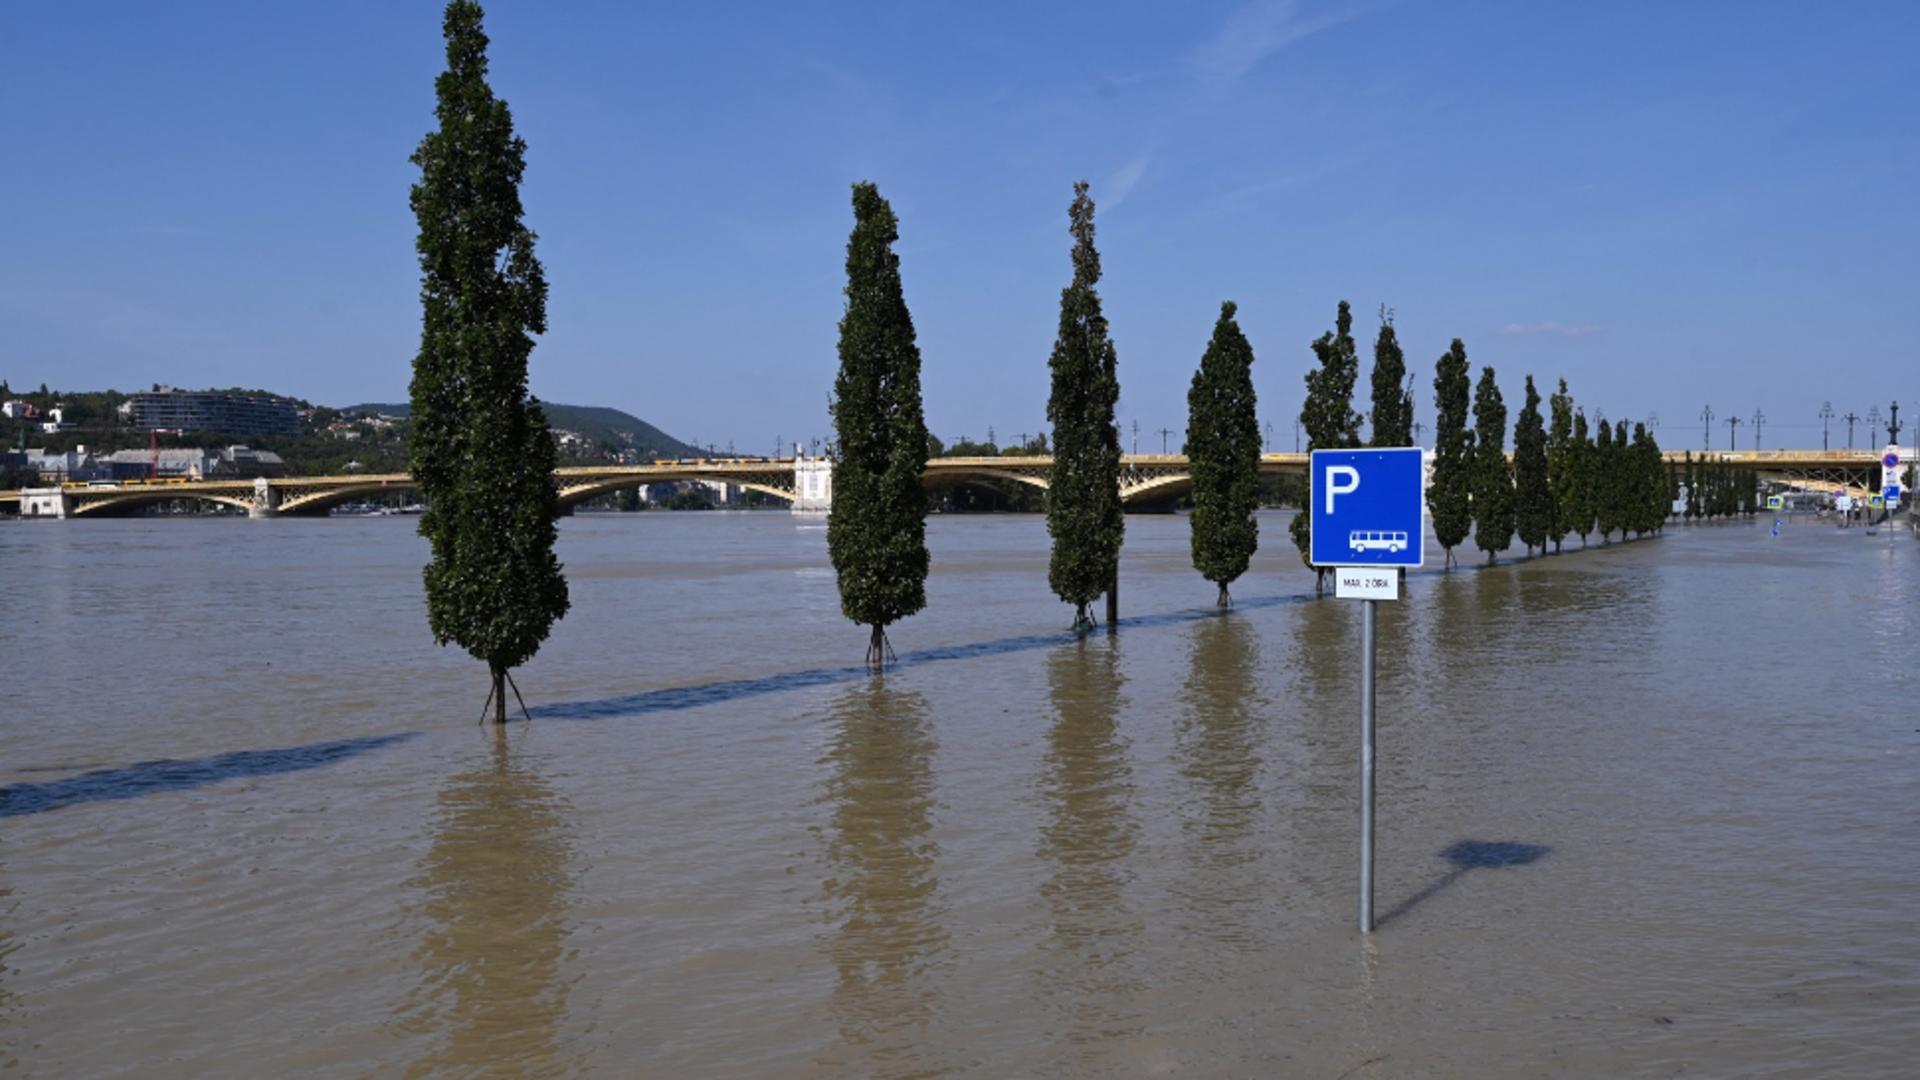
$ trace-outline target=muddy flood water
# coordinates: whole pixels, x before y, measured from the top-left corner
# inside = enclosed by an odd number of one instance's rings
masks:
[[[1441,575],[1434,560],[1380,616],[1378,934],[1355,932],[1358,604],[1314,599],[1278,515],[1262,519],[1265,548],[1225,617],[1188,563],[1184,517],[1129,518],[1118,631],[1075,640],[1046,584],[1046,537],[1040,517],[934,517],[929,610],[893,629],[901,664],[880,678],[859,670],[866,636],[839,615],[822,520],[779,513],[579,515],[560,529],[574,609],[518,679],[536,718],[499,732],[479,724],[485,669],[429,639],[417,574],[425,551],[409,519],[0,522],[0,665],[0,1074],[30,1076],[1460,1076],[1920,1076],[1920,720],[1914,683],[1920,544],[1807,523],[1676,528],[1660,539]]]

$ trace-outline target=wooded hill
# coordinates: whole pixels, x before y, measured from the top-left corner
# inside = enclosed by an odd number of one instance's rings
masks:
[[[649,423],[621,410],[609,407],[569,405],[551,402],[541,402],[551,428],[576,432],[608,451],[630,450],[663,457],[700,456],[706,452],[675,439]],[[406,417],[411,413],[407,403],[368,403],[341,408],[340,413],[351,415]]]

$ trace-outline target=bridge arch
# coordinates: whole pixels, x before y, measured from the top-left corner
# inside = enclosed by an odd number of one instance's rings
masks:
[[[788,502],[795,500],[795,494],[791,488],[784,488],[759,480],[723,472],[709,474],[684,471],[677,471],[669,475],[631,475],[564,486],[560,490],[559,503],[564,508],[571,508],[594,498],[619,491],[654,484],[698,480],[729,484],[760,493]]]
[[[387,480],[343,486],[309,492],[289,492],[282,494],[274,511],[283,514],[320,516],[340,505],[373,496],[405,492],[417,494],[417,488],[411,481],[399,482]]]
[[[930,490],[951,485],[990,479],[1013,482],[1045,491],[1049,489],[1049,482],[1045,477],[1010,469],[986,467],[930,468],[922,476],[923,486]]]
[[[116,491],[108,496],[93,498],[83,496],[77,499],[69,512],[69,516],[114,517],[164,502],[183,501],[206,502],[233,507],[245,511],[251,511],[253,504],[250,498],[232,495],[153,488],[134,491]]]
[[[1192,484],[1191,474],[1182,472],[1155,476],[1123,485],[1120,496],[1124,505],[1175,498],[1190,491]]]

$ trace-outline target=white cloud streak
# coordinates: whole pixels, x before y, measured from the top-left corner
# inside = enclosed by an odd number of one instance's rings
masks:
[[[1595,324],[1564,324],[1557,321],[1549,320],[1540,322],[1526,323],[1515,322],[1504,325],[1499,332],[1502,336],[1556,336],[1574,338],[1590,336],[1601,332],[1602,328]]]
[[[1255,0],[1234,11],[1218,34],[1195,50],[1192,60],[1203,77],[1219,83],[1233,82],[1247,75],[1269,57],[1318,32],[1351,20],[1365,13],[1360,6],[1313,15],[1306,14],[1298,0]]]
[[[1149,152],[1129,161],[1108,179],[1103,190],[1102,209],[1110,210],[1119,206],[1142,178],[1153,160],[1154,154]]]

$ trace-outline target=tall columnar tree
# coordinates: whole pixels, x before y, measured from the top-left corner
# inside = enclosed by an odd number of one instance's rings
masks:
[[[1614,450],[1613,429],[1604,417],[1599,426],[1594,455],[1595,474],[1593,487],[1596,528],[1602,537],[1603,545],[1611,543],[1610,534],[1619,524],[1619,509],[1616,456]]]
[[[1558,555],[1565,537],[1572,529],[1572,507],[1576,498],[1574,492],[1576,473],[1574,465],[1572,400],[1565,379],[1559,379],[1558,389],[1550,398],[1550,418],[1546,449],[1548,463],[1550,515],[1548,535]]]
[[[1677,511],[1673,510],[1673,505],[1679,500],[1680,492],[1680,475],[1678,462],[1668,461],[1665,464],[1665,505],[1663,509],[1663,515],[1668,517],[1677,516]]]
[[[1324,334],[1310,345],[1319,364],[1305,375],[1307,393],[1299,418],[1308,438],[1307,450],[1356,448],[1360,446],[1359,430],[1362,418],[1351,406],[1358,375],[1357,347],[1351,333],[1352,320],[1349,302],[1342,300],[1338,305],[1335,330]],[[1290,525],[1290,533],[1304,562],[1310,562],[1310,514],[1297,514]],[[1324,591],[1325,571],[1316,572],[1316,595]]]
[[[1690,450],[1685,451],[1683,470],[1683,482],[1685,490],[1685,504],[1683,512],[1683,519],[1689,523],[1700,516],[1699,481],[1695,463]]]
[[[1397,340],[1392,313],[1383,306],[1380,313],[1381,323],[1374,348],[1374,365],[1371,375],[1371,445],[1375,447],[1408,447],[1413,445],[1413,400],[1405,385],[1406,373],[1403,351]]]
[[[1580,536],[1583,548],[1587,546],[1589,534],[1594,530],[1596,514],[1597,455],[1594,442],[1590,435],[1584,410],[1576,410],[1574,417],[1569,470],[1572,479],[1568,487],[1567,501],[1563,505],[1569,529]]]
[[[1612,488],[1615,505],[1615,520],[1624,542],[1628,528],[1632,523],[1636,512],[1634,501],[1637,491],[1633,478],[1635,464],[1628,438],[1627,421],[1621,420],[1614,425],[1614,454],[1612,459],[1614,472]]]
[[[1474,404],[1475,440],[1471,505],[1476,546],[1487,553],[1489,565],[1496,561],[1498,553],[1509,548],[1515,526],[1515,496],[1512,471],[1505,453],[1507,413],[1491,367],[1485,365],[1475,390]]]
[[[924,608],[929,556],[925,541],[923,476],[930,447],[921,398],[921,360],[893,246],[898,237],[898,218],[872,183],[861,182],[851,189],[855,223],[847,245],[845,309],[839,328],[839,368],[830,409],[835,426],[832,500],[828,522],[829,552],[837,574],[843,612],[851,621],[871,627],[867,663],[882,666],[888,652],[885,627]]]
[[[1258,543],[1259,459],[1261,444],[1252,371],[1254,353],[1234,318],[1237,306],[1231,300],[1222,304],[1221,312],[1190,389],[1186,446],[1192,478],[1191,549],[1194,567],[1208,580],[1218,584],[1217,606],[1230,606],[1229,585],[1245,572]]]
[[[1671,470],[1662,458],[1657,441],[1651,430],[1642,424],[1636,424],[1634,436],[1639,472],[1644,480],[1644,533],[1658,532],[1662,529],[1671,501]]]
[[[1530,557],[1537,546],[1544,555],[1554,517],[1547,451],[1547,436],[1540,410],[1541,400],[1531,376],[1527,375],[1523,408],[1515,426],[1513,471],[1515,495],[1515,528]]]
[[[1641,464],[1638,444],[1627,439],[1628,421],[1622,420],[1615,425],[1615,435],[1619,451],[1616,461],[1619,477],[1621,496],[1619,519],[1623,540],[1628,539],[1629,532],[1638,533],[1643,525],[1645,481],[1641,474]]]
[[[1474,443],[1474,433],[1468,426],[1471,395],[1470,369],[1463,341],[1457,338],[1436,363],[1434,386],[1436,411],[1434,461],[1427,500],[1436,536],[1446,553],[1445,566],[1454,564],[1453,550],[1467,538],[1472,527],[1471,504]]]
[[[1069,209],[1073,280],[1062,292],[1058,334],[1050,360],[1052,381],[1047,416],[1053,427],[1055,454],[1047,500],[1047,524],[1053,542],[1048,580],[1055,594],[1076,608],[1075,628],[1092,626],[1091,603],[1115,583],[1124,528],[1119,492],[1120,442],[1114,416],[1119,394],[1116,355],[1096,287],[1102,273],[1095,244],[1094,207],[1085,181],[1080,181]]]
[[[1650,445],[1645,424],[1636,422],[1626,454],[1630,496],[1628,522],[1637,535],[1643,536],[1652,531],[1658,524],[1657,507],[1663,481],[1658,471],[1658,459],[1649,460],[1648,449]]]
[[[487,44],[478,3],[454,0],[444,12],[447,68],[436,80],[438,129],[425,135],[411,159],[422,171],[409,197],[419,228],[416,246],[421,267],[422,335],[411,384],[410,468],[426,504],[418,530],[430,542],[431,558],[423,573],[430,629],[439,644],[457,643],[489,666],[495,722],[504,722],[508,672],[531,658],[569,606],[567,584],[554,550],[559,502],[554,470],[558,454],[542,410],[527,392],[527,365],[535,334],[545,333],[547,286],[517,190],[525,170],[525,143],[515,135],[508,105],[494,95],[487,81]]]

